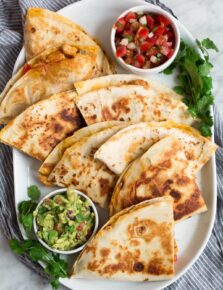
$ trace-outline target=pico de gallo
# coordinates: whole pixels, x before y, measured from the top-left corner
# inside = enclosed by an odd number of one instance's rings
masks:
[[[160,14],[141,12],[129,12],[123,17],[118,19],[114,26],[116,30],[115,36],[116,56],[123,59],[125,63],[138,68],[147,69],[156,67],[164,63],[173,55],[175,44],[175,35],[169,19]]]

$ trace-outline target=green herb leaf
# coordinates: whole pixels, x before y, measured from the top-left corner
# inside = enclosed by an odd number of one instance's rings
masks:
[[[30,198],[30,199],[34,200],[38,200],[40,197],[40,192],[39,188],[35,185],[31,185],[29,188],[28,186],[27,193]]]
[[[28,201],[23,201],[19,203],[18,207],[19,215],[19,220],[22,225],[23,225],[24,229],[29,237],[30,234],[32,229],[33,223],[33,212],[36,208],[38,203],[31,200],[26,200]]]
[[[209,60],[209,55],[207,49],[213,49],[219,51],[215,44],[211,40],[207,38],[202,41],[197,40],[196,42],[203,55],[204,56],[200,55],[196,48],[189,45],[182,41],[181,42],[180,49],[173,63],[163,73],[167,74],[171,74],[174,68],[178,68],[178,74],[177,78],[180,84],[174,88],[176,92],[183,95],[183,101],[188,107],[188,111],[194,119],[196,119],[200,122],[199,129],[202,135],[206,136],[211,136],[211,126],[213,125],[213,121],[210,112],[210,107],[214,102],[214,98],[212,94],[212,79],[209,74],[213,66]]]
[[[29,233],[31,232],[33,224],[33,215],[34,214],[30,213],[26,215],[22,214],[19,215],[19,220],[23,226],[26,232]]]
[[[164,70],[161,72],[163,73],[167,75],[168,75],[172,74],[174,69],[176,66],[174,63],[172,64]]]
[[[201,123],[199,126],[199,129],[201,133],[203,136],[208,137],[212,135],[210,127],[206,124],[205,123]]]
[[[24,253],[24,250],[22,246],[18,240],[14,239],[13,239],[9,241],[9,245],[12,251],[18,255],[20,255]]]
[[[208,38],[205,39],[201,41],[202,46],[206,48],[207,49],[212,49],[216,51],[217,52],[219,52],[219,49],[218,48],[212,40]]]
[[[183,94],[184,92],[184,88],[181,86],[176,86],[172,89],[178,94]]]
[[[67,264],[64,260],[60,259],[59,255],[50,252],[45,249],[38,241],[29,239],[21,242],[15,239],[14,239],[10,241],[9,242],[10,247],[16,254],[20,255],[25,253],[28,254],[31,259],[36,262],[40,261],[44,262],[46,266],[44,270],[47,274],[49,274],[51,281],[52,289],[58,289],[59,285],[59,277],[64,278],[68,276],[67,268]]]

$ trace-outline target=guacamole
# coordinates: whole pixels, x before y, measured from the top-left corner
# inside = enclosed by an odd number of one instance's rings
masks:
[[[45,199],[38,209],[38,210],[33,213],[36,217],[36,222],[38,229],[37,236],[43,240],[51,247],[55,249],[62,250],[70,250],[81,245],[85,243],[92,234],[95,222],[95,215],[91,206],[88,200],[81,196],[77,194],[74,189],[68,189],[66,194],[57,194],[51,198]]]

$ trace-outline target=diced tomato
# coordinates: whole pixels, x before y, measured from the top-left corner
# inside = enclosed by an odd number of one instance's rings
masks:
[[[151,47],[149,42],[143,42],[140,47],[141,52],[145,52],[146,51]]]
[[[169,30],[170,31],[166,31],[166,34],[168,38],[168,41],[172,41],[174,37],[174,36],[173,32]]]
[[[140,47],[140,50],[143,52],[147,51],[149,49],[155,44],[155,40],[153,39],[148,39],[148,41],[143,42]]]
[[[169,54],[170,50],[168,46],[162,46],[160,50],[163,55],[167,56]]]
[[[146,41],[149,42],[151,46],[151,47],[155,45],[157,40],[157,37],[155,36],[151,38]]]
[[[127,51],[127,49],[125,45],[120,45],[122,46],[117,47],[116,54],[117,57],[122,57],[126,55]]]
[[[136,61],[138,61],[142,67],[142,65],[143,65],[145,61],[145,57],[141,54],[139,54],[135,56]]]
[[[131,26],[131,23],[127,22],[125,25],[125,28],[123,29],[130,30]]]
[[[125,17],[125,21],[127,22],[131,19],[136,19],[136,14],[133,12],[128,12],[126,16]]]
[[[158,49],[156,47],[152,47],[147,53],[146,56],[150,57],[157,54],[158,53]]]
[[[164,36],[160,35],[162,36],[160,36],[157,38],[155,43],[157,44],[155,45],[160,45],[161,46],[166,45],[166,38],[165,40]]]
[[[122,32],[124,30],[126,23],[125,19],[124,18],[120,18],[120,20],[119,18],[115,25],[117,33],[118,32]]]
[[[30,65],[26,63],[23,67],[23,74],[26,74],[31,68],[31,66]]]
[[[170,24],[171,23],[170,20],[162,15],[158,15],[157,17],[160,23],[164,24],[166,26]]]
[[[147,25],[151,30],[153,26],[155,21],[154,20],[150,15],[146,15],[147,23]]]
[[[173,43],[171,42],[167,42],[167,45],[170,49],[173,45]]]
[[[142,65],[136,60],[135,59],[132,63],[132,65],[138,68],[141,68]]]
[[[154,33],[154,34],[158,36],[163,35],[163,34],[165,31],[165,27],[163,26],[159,26]]]
[[[168,54],[167,57],[170,58],[171,58],[174,53],[174,49],[171,49]]]
[[[149,33],[148,29],[144,28],[143,28],[139,30],[139,37],[143,39],[146,39],[148,37],[148,33]]]
[[[81,231],[83,228],[85,224],[84,220],[83,222],[80,223],[77,227],[77,231]]]
[[[174,258],[174,262],[178,261],[177,260],[177,255],[175,253]]]

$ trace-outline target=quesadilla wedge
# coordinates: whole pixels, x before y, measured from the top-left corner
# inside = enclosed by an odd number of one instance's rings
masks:
[[[108,122],[103,122],[94,124],[86,127],[84,127],[77,131],[75,131],[73,135],[68,137],[59,143],[52,151],[47,157],[44,161],[39,170],[39,177],[41,181],[47,185],[49,184],[48,178],[51,172],[58,162],[59,162],[63,155],[66,149],[70,147],[75,143],[79,141],[82,138],[87,137],[105,129],[114,126],[121,125],[122,122],[116,121],[106,121]]]
[[[107,72],[109,74],[113,72],[113,68],[111,66],[102,50],[96,42],[78,25],[72,21],[65,17],[55,12],[54,12],[41,8],[34,7],[27,10],[27,14],[25,19],[24,30],[24,38],[25,44],[26,56],[28,60],[41,53],[48,48],[58,46],[65,42],[77,46],[89,46],[96,47],[98,52],[98,56],[102,62],[102,66]]]
[[[0,124],[6,123],[16,116],[29,106],[39,100],[47,98],[53,94],[68,90],[73,89],[73,82],[76,81],[96,77],[110,72],[104,69],[101,60],[98,56],[98,47],[94,46],[73,46],[66,43],[58,47],[50,48],[25,64],[18,72],[8,83],[5,88],[0,97]]]
[[[75,104],[76,93],[72,91],[61,93],[53,96],[48,99],[40,101],[37,103],[31,106],[13,120],[0,131],[0,141],[14,147],[35,158],[42,161],[46,158],[53,148],[62,140],[84,125],[84,122]]]
[[[110,86],[96,90],[91,91],[85,94],[78,96],[77,105],[83,117],[88,125],[91,124],[108,120],[131,121],[136,122],[173,120],[181,123],[190,124],[194,121],[187,111],[187,107],[183,102],[177,98],[174,98],[168,94],[160,92],[152,87],[147,87],[140,85],[130,85],[115,86]]]
[[[210,158],[217,148],[217,146],[208,139],[202,136],[198,131],[191,127],[170,121],[162,122],[143,123],[133,124],[121,130],[105,142],[95,153],[95,158],[101,161],[111,170],[116,174],[120,175],[128,165],[131,162],[147,151],[152,145],[167,135],[176,136],[181,142],[186,156],[190,163],[191,170],[197,172]]]
[[[140,85],[145,87],[148,88],[152,86],[156,87],[155,86],[154,82],[149,81],[145,79],[140,76],[132,74],[115,74],[111,75],[103,76],[96,78],[87,80],[74,83],[74,86],[78,94],[78,95],[82,95],[88,92],[97,90],[111,86],[132,85]],[[176,95],[176,94],[173,90],[172,92]]]
[[[144,200],[151,199],[162,196],[172,196],[174,200],[174,217],[175,221],[180,221],[189,217],[207,210],[206,206],[196,182],[195,174],[191,173],[189,162],[186,156],[180,141],[176,138],[172,136],[168,136],[156,143],[140,157],[131,163],[119,178],[113,193],[110,204],[110,215],[117,213],[123,209],[138,203]]]
[[[171,197],[164,197],[142,202],[139,204],[126,209],[120,212],[111,218],[88,243],[74,264],[72,272],[72,277],[76,278],[99,279],[108,279],[124,281],[153,281],[171,279],[174,274],[174,232],[173,209],[173,202]]]
[[[75,188],[85,193],[95,202],[102,207],[107,207],[107,205],[114,187],[117,179],[115,174],[108,169],[102,162],[94,159],[94,153],[108,138],[127,125],[126,123],[122,122],[122,124],[104,129],[91,135],[81,138],[65,151],[62,157],[50,174],[48,180],[54,184],[63,187],[73,186]]]

